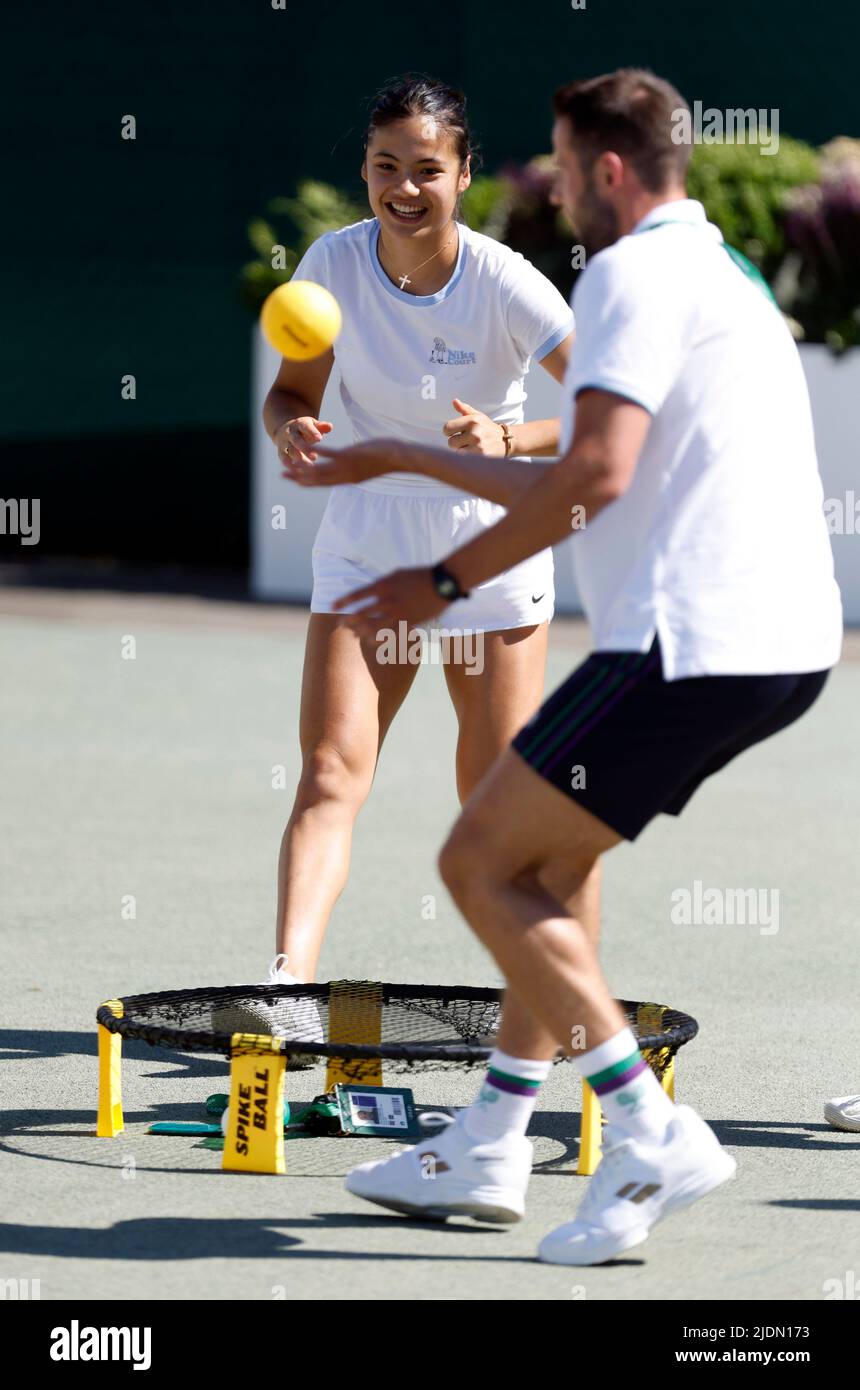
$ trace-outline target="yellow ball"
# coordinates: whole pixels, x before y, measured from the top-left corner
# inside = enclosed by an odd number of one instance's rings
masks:
[[[263,333],[272,347],[284,357],[293,360],[307,360],[317,357],[331,347],[340,332],[342,317],[337,300],[326,288],[312,281],[294,280],[278,287],[268,296],[261,309],[260,322]]]

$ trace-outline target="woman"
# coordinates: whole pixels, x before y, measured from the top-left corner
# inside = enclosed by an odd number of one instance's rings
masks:
[[[463,96],[427,78],[408,78],[382,91],[371,113],[362,168],[373,218],[323,236],[310,247],[294,275],[329,287],[342,306],[344,325],[334,349],[308,363],[284,360],[264,406],[264,421],[289,477],[304,482],[356,479],[331,494],[313,552],[314,580],[301,701],[302,774],[280,853],[276,956],[267,983],[312,981],[329,914],[346,882],[353,825],[371,786],[381,744],[414,679],[417,664],[378,660],[373,645],[361,641],[332,610],[335,599],[401,564],[429,564],[490,525],[535,474],[527,456],[554,455],[559,437],[558,419],[523,423],[524,378],[532,357],[560,383],[572,342],[573,316],[559,291],[520,255],[457,221],[460,199],[470,183],[471,146]],[[459,722],[455,778],[463,800],[538,705],[542,696],[548,625],[553,609],[552,555],[548,550],[452,605],[450,627],[480,636],[483,670],[446,660],[444,677]],[[356,443],[386,437],[386,446],[350,450],[351,460],[320,466],[316,449],[332,426],[317,417],[335,360]],[[313,1005],[286,1000],[268,1009],[257,1001],[237,1010],[236,1025],[319,1040],[319,1018]]]

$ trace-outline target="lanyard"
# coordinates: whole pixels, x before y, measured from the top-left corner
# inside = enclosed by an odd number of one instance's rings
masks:
[[[721,246],[739,268],[747,277],[768,299],[779,311],[779,306],[769,285],[757,267],[739,250],[723,241]],[[686,226],[694,230],[698,229],[695,224],[678,219],[665,219],[640,229],[636,235],[669,225]]]

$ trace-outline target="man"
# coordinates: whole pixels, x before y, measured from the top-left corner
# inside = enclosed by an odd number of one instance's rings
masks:
[[[736,1163],[693,1109],[673,1106],[644,1061],[603,977],[585,924],[562,905],[593,877],[602,855],[624,839],[633,840],[658,812],[678,815],[700,783],[741,752],[796,720],[814,702],[841,650],[841,609],[823,513],[808,397],[799,358],[785,323],[751,269],[745,274],[684,187],[690,148],[673,140],[685,102],[669,84],[644,71],[624,70],[562,88],[555,96],[558,191],[589,257],[572,297],[578,333],[565,384],[567,423],[561,456],[496,526],[431,570],[402,570],[347,597],[367,604],[351,621],[370,635],[400,619],[417,624],[440,612],[448,601],[568,534],[572,515],[587,521],[574,539],[580,587],[596,651],[545,703],[472,795],[441,854],[442,877],[475,932],[495,957],[509,984],[496,1050],[479,1096],[442,1135],[382,1162],[362,1165],[347,1177],[348,1190],[386,1207],[435,1217],[464,1212],[486,1221],[515,1221],[522,1213],[531,1160],[526,1130],[538,1090],[560,1046],[569,1051],[573,1026],[584,1026],[586,1045],[573,1062],[599,1095],[608,1122],[602,1160],[576,1217],[543,1239],[539,1258],[571,1266],[600,1263],[643,1241],[658,1219],[702,1196],[732,1176]]]

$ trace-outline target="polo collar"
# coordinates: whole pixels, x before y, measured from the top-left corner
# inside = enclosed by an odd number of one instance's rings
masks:
[[[709,223],[703,204],[695,199],[681,199],[667,202],[651,209],[632,230],[632,235],[648,230],[655,226],[674,222],[712,230],[712,234],[716,233],[718,239],[722,240],[722,235],[714,224]]]

